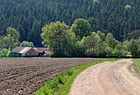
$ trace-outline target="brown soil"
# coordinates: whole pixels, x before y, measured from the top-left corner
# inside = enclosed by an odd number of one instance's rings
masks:
[[[128,69],[128,68],[133,62],[129,59],[125,60],[123,60],[117,61],[113,63],[107,62],[93,66],[89,68],[83,72],[78,76],[77,77],[74,82],[71,88],[69,95],[140,95],[140,82],[139,78],[133,75]]]
[[[59,58],[61,59],[55,58],[1,58],[0,61],[0,95],[30,95],[37,90],[43,85],[44,81],[61,72],[65,70],[74,66],[84,64],[88,62],[95,60],[91,58]]]

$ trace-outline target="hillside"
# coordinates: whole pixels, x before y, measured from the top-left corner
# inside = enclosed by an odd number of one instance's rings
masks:
[[[91,24],[94,31],[100,30],[104,32],[112,32],[117,39],[122,40],[123,36],[121,35],[127,34],[128,31],[131,31],[140,29],[140,11],[139,13],[140,7],[140,0],[1,0],[0,3],[0,33],[1,35],[5,33],[5,29],[9,26],[16,27],[20,33],[21,35],[20,40],[22,41],[24,40],[33,41],[36,46],[40,46],[41,45],[40,34],[41,29],[44,25],[46,23],[54,21],[64,21],[66,24],[71,25],[74,21],[75,19],[80,18],[84,18],[90,21]]]

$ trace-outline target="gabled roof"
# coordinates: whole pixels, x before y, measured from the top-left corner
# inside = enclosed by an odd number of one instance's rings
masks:
[[[33,48],[29,49],[26,53],[33,54],[38,54],[38,53],[35,48]]]
[[[14,48],[11,52],[15,53],[19,53],[20,51],[24,49],[24,47],[18,47]]]
[[[53,52],[48,48],[36,48],[36,49],[38,53],[42,53],[45,52],[45,54],[52,54]]]
[[[32,47],[24,47],[24,49],[23,49],[18,53],[24,53],[28,52],[31,48]]]
[[[20,53],[21,54],[30,53],[34,54],[41,53],[49,54],[53,54],[53,53],[50,49],[46,48],[39,48],[25,47],[17,47],[15,48],[10,52],[15,53]]]

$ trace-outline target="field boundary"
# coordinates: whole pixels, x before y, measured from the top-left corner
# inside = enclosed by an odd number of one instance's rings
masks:
[[[133,59],[133,63],[129,68],[130,71],[136,76],[140,78],[140,59]]]
[[[93,65],[94,65],[107,61],[114,61],[118,59],[100,59],[96,60],[92,62],[79,66],[74,67],[64,72],[63,72],[48,80],[44,83],[43,87],[33,94],[36,95],[68,95],[70,89],[73,82],[77,75],[78,75],[83,71],[89,67]]]

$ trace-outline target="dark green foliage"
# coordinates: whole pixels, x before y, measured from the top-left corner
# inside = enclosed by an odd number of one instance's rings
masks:
[[[110,32],[110,30],[115,37],[116,38],[120,40],[120,39],[125,38],[129,31],[138,30],[140,29],[140,11],[139,13],[140,7],[140,0],[1,0],[0,3],[0,34],[5,34],[5,29],[10,26],[15,27],[16,27],[22,36],[20,37],[20,41],[24,41],[24,40],[28,41],[32,41],[35,45],[36,46],[41,46],[40,32],[42,27],[47,23],[49,22],[56,21],[63,21],[67,24],[70,25],[78,18],[82,18],[87,19],[90,23],[92,27],[93,30],[96,31],[100,30],[104,32]]]

